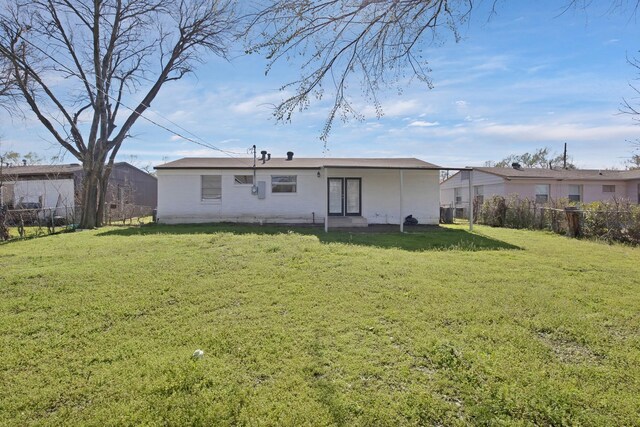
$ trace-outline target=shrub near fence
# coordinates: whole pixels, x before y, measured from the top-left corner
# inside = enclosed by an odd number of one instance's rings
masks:
[[[517,196],[513,195],[506,198],[501,196],[493,196],[489,198],[481,205],[474,204],[474,209],[475,217],[478,223],[499,227],[503,227],[521,229],[548,229],[560,233],[566,232],[566,218],[562,210],[569,205],[567,199],[552,200],[546,204],[541,204],[527,198],[522,199]]]
[[[548,230],[561,234],[567,234],[567,218],[564,209],[575,204],[566,199],[551,200],[547,203],[541,204],[526,198],[522,199],[517,196],[510,196],[506,198],[501,196],[493,196],[480,205],[474,202],[474,209],[475,217],[478,223],[498,227],[503,227],[521,229],[537,229]],[[580,205],[582,236],[589,238],[597,238],[612,242],[615,241],[640,245],[640,205],[633,204],[628,200],[614,200],[606,202],[596,202]]]
[[[613,200],[609,202],[595,202],[585,205],[583,208],[582,229],[585,236],[600,238],[609,241],[615,241],[640,245],[640,205],[634,204],[626,200]]]

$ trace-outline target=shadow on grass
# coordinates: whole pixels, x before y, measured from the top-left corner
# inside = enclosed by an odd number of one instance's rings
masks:
[[[371,227],[360,230],[338,231],[330,231],[326,234],[321,227],[299,226],[270,226],[227,224],[183,225],[164,225],[151,224],[143,226],[108,230],[101,232],[97,236],[127,236],[204,234],[227,233],[239,235],[251,234],[266,235],[294,234],[316,236],[321,243],[340,243],[383,248],[395,248],[410,251],[451,250],[481,251],[486,250],[520,250],[521,248],[503,241],[470,232],[466,230],[444,228],[439,226],[423,227],[402,233],[395,231],[390,231],[389,227]]]

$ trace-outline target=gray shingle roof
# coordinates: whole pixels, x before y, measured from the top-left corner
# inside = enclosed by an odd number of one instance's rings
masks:
[[[318,169],[324,167],[347,168],[405,169],[438,169],[438,166],[415,158],[295,158],[289,161],[284,158],[273,158],[263,164],[259,159],[256,163],[256,169]],[[157,166],[154,169],[250,169],[253,165],[253,158],[185,158]]]
[[[475,167],[474,170],[489,173],[503,177],[507,179],[547,179],[570,180],[617,180],[640,179],[640,170],[619,171],[590,169],[578,169],[572,170],[536,168],[521,168],[521,169],[493,167]]]
[[[2,170],[3,175],[8,176],[17,176],[15,177],[24,176],[56,176],[63,175],[67,176],[75,173],[76,172],[82,171],[82,166],[78,164],[65,164],[61,165],[42,165],[20,166],[3,167]]]

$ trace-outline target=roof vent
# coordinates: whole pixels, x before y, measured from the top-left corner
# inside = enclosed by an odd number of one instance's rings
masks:
[[[287,154],[287,159],[285,160],[289,161],[293,160],[294,152],[290,151],[289,151],[285,154]]]
[[[27,161],[28,160],[24,159],[22,161],[23,166],[27,166]]]
[[[522,169],[521,164],[517,162],[513,162],[511,165],[513,169],[520,170]]]
[[[261,151],[261,157],[260,159],[264,165],[265,161],[266,163],[267,157],[266,159],[267,153],[266,149]]]

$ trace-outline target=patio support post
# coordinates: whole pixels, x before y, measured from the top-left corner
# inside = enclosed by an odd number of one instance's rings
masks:
[[[400,211],[400,232],[403,233],[404,231],[403,210],[403,184],[404,186],[403,179],[403,170],[401,169],[399,170],[400,186],[400,193],[399,197]]]
[[[323,168],[324,180],[325,195],[324,200],[324,231],[328,233],[328,223],[329,219],[328,210],[329,206],[328,205],[329,194],[328,177],[328,172],[326,167]]]
[[[469,175],[469,212],[468,216],[469,222],[469,231],[473,231],[474,216],[473,209],[473,170],[470,170]]]

